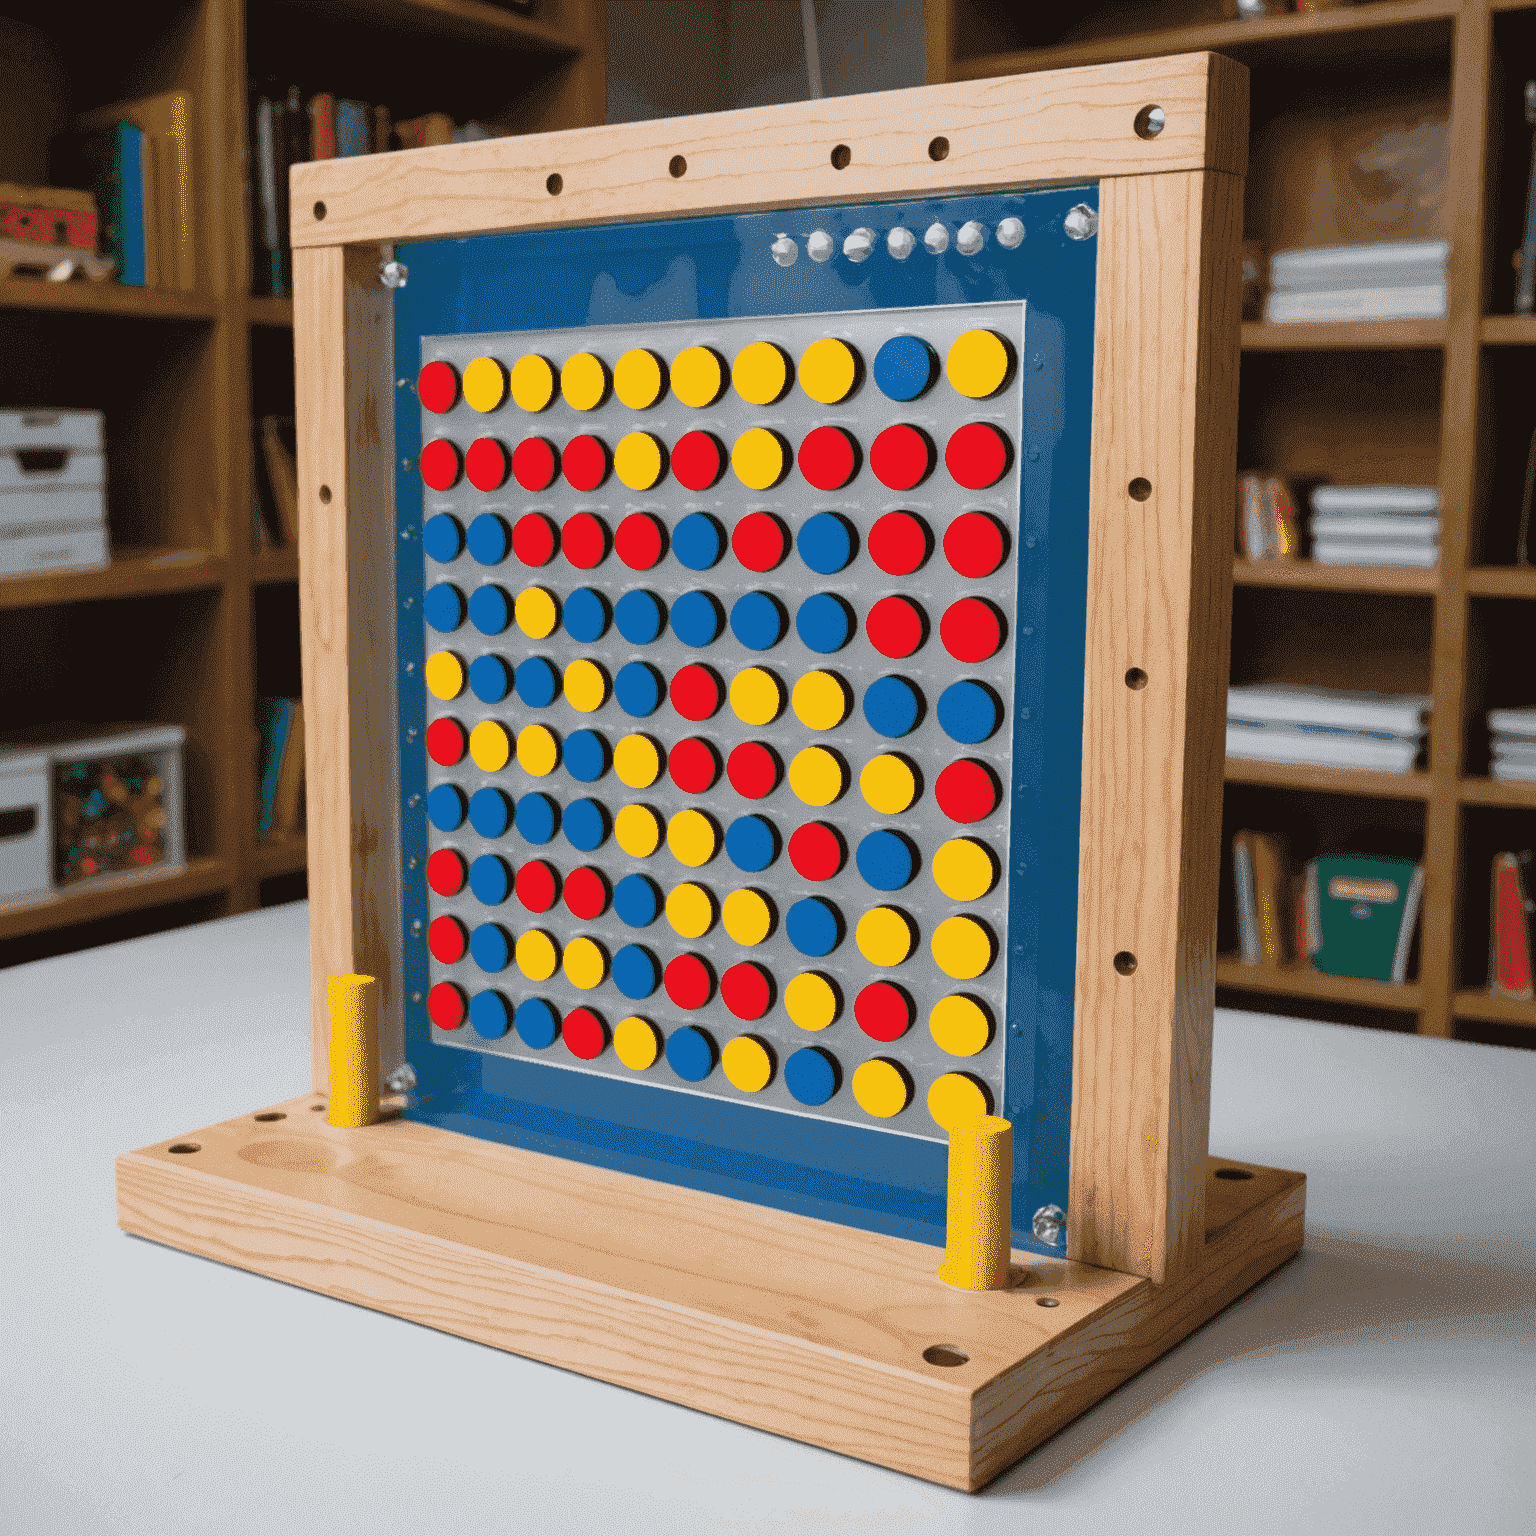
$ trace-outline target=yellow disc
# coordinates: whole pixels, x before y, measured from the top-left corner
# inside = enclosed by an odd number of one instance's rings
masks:
[[[746,724],[760,726],[768,724],[777,718],[783,707],[783,693],[782,686],[775,674],[762,667],[750,667],[737,674],[730,684],[729,699],[733,712]]]
[[[560,958],[558,946],[549,934],[540,930],[529,930],[518,938],[515,945],[515,958],[519,971],[529,980],[542,982],[549,979],[558,967]]]
[[[428,690],[439,699],[447,701],[456,698],[463,689],[466,675],[464,665],[458,656],[448,651],[439,651],[427,658],[424,668],[424,676]]]
[[[686,348],[673,360],[671,371],[671,385],[674,395],[685,405],[693,409],[703,409],[713,404],[723,392],[728,381],[724,361],[716,352],[705,346],[694,345]]]
[[[880,1058],[873,1058],[860,1064],[852,1074],[851,1086],[855,1099],[866,1113],[879,1118],[890,1118],[906,1108],[910,1100],[910,1090],[907,1077],[894,1062]]]
[[[540,587],[530,587],[518,594],[514,606],[514,615],[518,628],[529,638],[539,640],[546,638],[553,632],[559,622],[559,609],[554,597],[546,590]]]
[[[579,712],[588,713],[594,712],[606,701],[608,690],[607,678],[602,669],[592,660],[580,659],[570,663],[564,670],[564,695],[568,703]]]
[[[986,845],[973,838],[953,838],[942,844],[935,853],[932,863],[933,878],[942,893],[953,900],[964,902],[978,900],[991,890],[995,877],[995,866]]]
[[[946,374],[951,384],[960,394],[973,399],[984,399],[996,393],[1006,382],[1010,366],[1009,348],[1000,336],[990,330],[974,329],[963,333],[949,349],[946,361]]]
[[[656,743],[646,736],[639,734],[631,734],[622,738],[615,746],[613,762],[617,776],[624,785],[633,789],[644,789],[653,785],[661,773],[661,755]]]
[[[469,740],[470,756],[478,768],[487,773],[497,772],[505,767],[511,756],[512,746],[509,734],[503,726],[493,721],[482,721],[471,730]]]
[[[788,469],[787,451],[784,442],[776,433],[761,427],[752,427],[736,438],[731,457],[732,469],[744,485],[755,490],[765,490],[777,484]]]
[[[784,994],[785,1009],[792,1021],[799,1027],[808,1031],[819,1031],[834,1023],[839,1011],[838,996],[830,981],[819,973],[805,972],[797,975],[787,984]]]
[[[880,906],[869,910],[858,921],[855,932],[856,944],[860,952],[871,964],[882,967],[893,967],[907,960],[912,948],[912,931],[907,919],[895,908]]]
[[[589,937],[579,937],[572,940],[565,948],[562,967],[565,977],[574,987],[585,991],[594,989],[604,980],[607,970],[607,959],[602,947]]]
[[[990,933],[975,919],[962,914],[944,920],[933,933],[931,947],[934,960],[945,974],[957,980],[972,980],[982,975],[993,962],[993,945]]]
[[[622,1064],[632,1070],[643,1071],[654,1065],[660,1054],[661,1046],[658,1031],[651,1022],[638,1016],[628,1016],[618,1022],[614,1029],[613,1042],[615,1052]]]
[[[717,852],[717,836],[713,822],[699,810],[687,809],[672,816],[667,827],[667,842],[669,850],[678,861],[689,867],[697,868],[709,862]]]
[[[760,341],[749,344],[737,353],[732,370],[732,381],[741,398],[751,404],[761,406],[773,403],[782,397],[791,382],[791,367],[789,358],[782,348],[771,342]]]
[[[581,352],[572,356],[561,369],[560,386],[562,397],[574,410],[589,411],[600,405],[606,397],[609,380],[607,368],[601,360],[592,353]]]
[[[725,897],[722,908],[722,921],[728,935],[736,943],[745,947],[755,946],[767,938],[773,927],[773,911],[767,899],[757,891],[749,889],[736,889]]]
[[[530,775],[541,777],[548,775],[557,766],[559,758],[559,744],[554,734],[548,727],[540,724],[526,726],[518,735],[516,753],[519,766]]]
[[[721,1050],[721,1064],[728,1081],[740,1091],[755,1093],[766,1087],[773,1077],[773,1060],[764,1044],[754,1037],[743,1035],[728,1041]]]
[[[860,775],[860,790],[869,806],[880,814],[890,815],[898,814],[909,808],[916,797],[917,783],[914,770],[904,759],[894,754],[886,753],[875,757],[865,766]]]
[[[649,432],[632,432],[620,439],[614,450],[614,470],[621,482],[630,489],[636,491],[650,490],[660,480],[663,470],[663,451],[659,439]]]
[[[668,921],[678,935],[687,939],[702,938],[713,927],[715,919],[714,903],[708,892],[702,886],[689,882],[675,886],[667,896],[665,910]]]
[[[621,808],[615,817],[614,828],[615,839],[624,853],[635,858],[650,857],[656,850],[661,840],[661,823],[656,813],[647,806],[632,804]]]
[[[974,999],[956,994],[941,999],[932,1009],[929,1016],[929,1030],[936,1044],[949,1055],[964,1057],[976,1055],[989,1043],[991,1036],[991,1023],[984,1009]]]
[[[523,411],[538,412],[546,409],[553,400],[556,386],[556,377],[552,364],[542,356],[535,354],[525,354],[513,367],[510,374],[510,388],[513,400]]]
[[[858,375],[858,355],[848,343],[836,338],[822,338],[812,343],[801,355],[798,372],[799,381],[806,394],[822,404],[831,405],[841,403],[853,390]]]
[[[837,756],[824,747],[808,747],[796,754],[788,769],[788,780],[793,793],[805,804],[816,807],[829,806],[844,793],[846,785],[843,765]]]
[[[943,1130],[949,1131],[968,1120],[990,1114],[990,1098],[981,1084],[966,1074],[947,1073],[934,1080],[927,1094],[927,1106],[931,1117]]]
[[[461,386],[465,402],[478,412],[488,413],[497,409],[505,399],[507,388],[507,372],[499,361],[487,355],[476,358],[467,365],[462,376]]]
[[[849,705],[848,691],[842,680],[833,673],[817,670],[803,675],[794,686],[791,697],[792,710],[803,725],[814,731],[829,731],[840,725],[847,716]]]
[[[623,353],[614,368],[614,390],[620,401],[632,409],[646,409],[657,403],[666,387],[665,367],[658,355],[648,349],[636,348]]]

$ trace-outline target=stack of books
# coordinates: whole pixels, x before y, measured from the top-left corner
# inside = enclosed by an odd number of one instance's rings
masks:
[[[1351,564],[1432,568],[1437,564],[1440,529],[1439,491],[1433,486],[1366,485],[1362,486],[1318,486],[1311,494],[1312,515],[1309,525],[1315,562],[1330,565]]]
[[[1426,718],[1432,702],[1429,696],[1347,691],[1300,685],[1265,684],[1229,688],[1225,750],[1229,757],[1395,772],[1410,771],[1419,757],[1427,727]]]
[[[1442,318],[1446,310],[1445,264],[1449,253],[1449,242],[1433,240],[1291,250],[1274,253],[1270,268],[1270,287],[1265,307],[1265,320],[1276,323]]]
[[[1487,715],[1492,755],[1490,774],[1493,779],[1536,782],[1536,706],[1490,710]]]

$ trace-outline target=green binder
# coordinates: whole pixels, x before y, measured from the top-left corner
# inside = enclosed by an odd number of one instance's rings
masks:
[[[1418,916],[1423,883],[1423,867],[1407,859],[1338,852],[1322,854],[1307,867],[1305,902],[1308,946],[1313,967],[1326,974],[1403,982],[1406,978],[1407,963]]]

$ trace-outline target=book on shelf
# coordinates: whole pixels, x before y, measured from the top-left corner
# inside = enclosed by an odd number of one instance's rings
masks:
[[[1490,775],[1494,779],[1521,782],[1536,782],[1536,706],[1491,709],[1487,714],[1491,752]]]
[[[1520,254],[1514,307],[1516,314],[1531,314],[1536,307],[1536,136],[1533,136],[1529,175],[1524,233]],[[1524,85],[1523,96],[1524,114],[1527,125],[1536,129],[1536,80],[1527,80]]]
[[[1265,319],[1274,323],[1442,318],[1445,313],[1446,297],[1445,265],[1450,245],[1444,239],[1296,249],[1276,252],[1270,262],[1270,285],[1265,304]]]
[[[154,199],[148,180],[153,173],[146,159],[144,131],[129,123],[120,123],[103,133],[81,135],[65,146],[60,171],[67,178],[84,180],[92,190],[99,212],[101,246],[117,263],[118,282],[128,286],[149,287],[158,276],[158,266],[146,219],[146,208]]]
[[[1414,542],[1372,541],[1337,538],[1325,538],[1314,542],[1312,558],[1319,565],[1353,565],[1431,569],[1438,565],[1438,547]]]
[[[256,700],[259,741],[258,782],[258,833],[261,839],[290,835],[299,830],[304,762],[302,702],[298,699],[261,697]]]
[[[1424,718],[1432,703],[1428,696],[1383,694],[1295,685],[1263,684],[1228,688],[1226,747],[1227,757],[1392,772],[1408,772],[1418,759],[1427,727]]]
[[[1521,852],[1500,852],[1492,859],[1488,990],[1492,995],[1518,1000],[1531,1000],[1536,993],[1533,987],[1531,935],[1536,905],[1529,896],[1526,875],[1534,856],[1529,849]]]
[[[1438,563],[1438,541],[1440,533],[1439,495],[1436,487],[1381,485],[1349,486],[1316,486],[1311,495],[1312,514],[1308,525],[1314,561],[1327,565],[1351,564],[1432,568]]]
[[[1344,852],[1328,852],[1307,864],[1303,886],[1303,919],[1298,923],[1308,959],[1316,971],[1337,976],[1404,983],[1421,903],[1424,875],[1422,866],[1408,859]]]
[[[1278,837],[1245,829],[1237,833],[1233,841],[1233,870],[1237,904],[1240,960],[1243,965],[1278,967],[1285,961],[1283,937],[1284,923],[1282,912],[1286,873],[1284,852]]]
[[[1314,513],[1364,515],[1369,514],[1438,515],[1441,508],[1438,488],[1434,486],[1410,485],[1374,485],[1319,485],[1312,490],[1310,499]]]
[[[1280,478],[1249,472],[1239,476],[1237,525],[1240,553],[1251,560],[1272,559],[1294,562],[1299,556],[1300,536],[1294,501],[1288,488]]]
[[[298,492],[295,445],[295,423],[292,417],[263,416],[257,425],[262,461],[266,471],[265,482],[270,498],[271,516],[266,520],[274,543],[284,547],[297,548],[299,534]]]

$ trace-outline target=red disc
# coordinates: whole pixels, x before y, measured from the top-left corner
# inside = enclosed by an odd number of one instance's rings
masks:
[[[928,526],[924,520],[910,512],[896,511],[880,516],[870,529],[868,540],[869,555],[884,573],[897,576],[911,574],[925,563],[931,546]]]
[[[939,773],[934,788],[935,797],[943,813],[953,821],[969,824],[984,819],[996,809],[1000,797],[997,782],[990,770],[979,762],[962,759],[950,764]]]
[[[560,539],[561,551],[568,562],[579,569],[593,569],[602,562],[608,552],[608,531],[603,521],[592,513],[578,513],[565,520],[561,528]]]
[[[463,924],[455,917],[444,915],[433,920],[428,929],[428,949],[433,958],[444,964],[453,964],[462,959],[467,949],[467,933]]]
[[[794,868],[803,878],[813,881],[823,881],[837,874],[842,867],[846,857],[846,849],[842,839],[834,829],[826,823],[813,822],[801,826],[790,836],[787,847],[788,856]]]
[[[777,787],[780,775],[780,763],[772,748],[760,742],[746,742],[735,747],[729,755],[726,767],[727,776],[733,788],[746,799],[763,799]]]
[[[458,1029],[464,1022],[467,1012],[465,996],[462,990],[452,983],[444,982],[433,985],[428,994],[427,1004],[430,1021],[442,1029]]]
[[[710,744],[696,736],[679,741],[672,749],[668,761],[668,771],[676,786],[687,794],[701,794],[710,790],[718,779],[720,768],[718,756]]]
[[[461,457],[458,447],[448,439],[438,438],[430,441],[423,447],[418,462],[423,481],[430,489],[441,491],[449,490],[457,483],[461,472]]]
[[[880,482],[891,489],[904,491],[912,488],[926,479],[933,469],[935,458],[934,445],[927,433],[912,425],[898,424],[887,428],[878,434],[870,448],[869,456],[870,468]]]
[[[1002,525],[992,515],[978,511],[970,511],[962,514],[951,522],[944,536],[943,546],[946,559],[958,574],[975,579],[992,575],[1001,564],[1006,553],[1007,541]]]
[[[552,520],[541,513],[529,513],[520,518],[514,526],[512,536],[513,551],[521,562],[528,566],[541,567],[552,559],[558,544],[558,533]]]
[[[582,867],[571,872],[564,881],[564,901],[570,912],[581,921],[591,921],[601,916],[608,906],[610,891],[606,877],[594,867]]]
[[[456,371],[449,363],[442,361],[432,361],[423,366],[418,374],[417,390],[422,406],[432,413],[441,414],[451,410],[458,398],[458,376]]]
[[[687,1010],[695,1010],[707,1004],[713,990],[713,977],[708,963],[699,955],[685,954],[670,961],[664,969],[663,984],[668,997],[677,1007]]]
[[[623,518],[615,532],[614,541],[615,551],[624,565],[634,570],[649,570],[661,560],[665,547],[665,531],[659,519],[649,513],[635,513]]]
[[[578,1059],[590,1061],[601,1055],[607,1044],[607,1030],[602,1018],[594,1010],[584,1007],[578,1007],[565,1016],[562,1025],[562,1037],[567,1047]]]
[[[773,995],[773,984],[769,973],[761,966],[746,962],[733,965],[723,973],[720,983],[721,1000],[735,1017],[749,1021],[761,1018],[769,1010]]]
[[[542,860],[531,860],[520,867],[515,878],[514,889],[518,900],[526,910],[538,914],[548,911],[555,902],[559,889],[558,877],[551,865]]]
[[[855,1018],[862,1032],[875,1041],[887,1043],[897,1040],[910,1028],[913,1018],[913,1003],[902,990],[893,984],[881,981],[866,986],[857,995],[854,1005]]]
[[[523,439],[514,450],[512,456],[512,472],[518,483],[525,490],[536,493],[544,491],[552,484],[558,470],[558,460],[554,445],[545,438],[534,436]]]
[[[922,645],[924,637],[924,616],[920,607],[910,599],[898,595],[881,599],[872,606],[866,617],[866,633],[871,643],[884,657],[899,659],[910,656]]]
[[[505,483],[509,468],[509,459],[505,448],[498,440],[482,436],[471,443],[465,454],[465,473],[472,486],[479,490],[489,492],[497,490]]]
[[[945,612],[940,622],[940,637],[945,650],[958,661],[978,664],[996,654],[1003,641],[1003,622],[999,611],[989,602],[982,598],[968,597],[954,602]]]
[[[688,490],[701,491],[712,487],[719,479],[725,468],[726,460],[723,445],[713,434],[698,429],[684,434],[672,448],[670,463],[673,476]]]
[[[434,763],[447,767],[455,766],[462,760],[467,749],[467,736],[459,722],[449,718],[438,718],[428,725],[425,738],[427,754]]]
[[[798,457],[799,467],[806,480],[814,487],[826,491],[841,489],[853,479],[859,468],[859,447],[853,436],[840,427],[822,426],[814,429],[801,441]]]
[[[463,858],[456,850],[440,849],[429,855],[426,866],[426,877],[429,887],[439,895],[447,897],[456,895],[463,888],[466,877],[466,866]]]
[[[579,492],[590,492],[602,485],[608,476],[611,465],[608,447],[598,438],[589,434],[581,434],[571,440],[563,450],[561,464],[563,474],[570,485]]]
[[[699,664],[689,664],[678,671],[672,678],[669,694],[672,705],[684,718],[693,721],[701,721],[710,717],[719,709],[721,701],[721,686],[713,671]]]
[[[741,519],[735,526],[731,540],[732,550],[739,563],[748,569],[760,573],[768,571],[780,564],[788,552],[789,542],[784,526],[779,519],[767,512],[754,512]]]
[[[1001,479],[1009,466],[1011,451],[1008,440],[1002,431],[989,423],[972,422],[961,427],[949,437],[945,452],[946,468],[957,483],[969,489],[983,489],[991,486]]]

